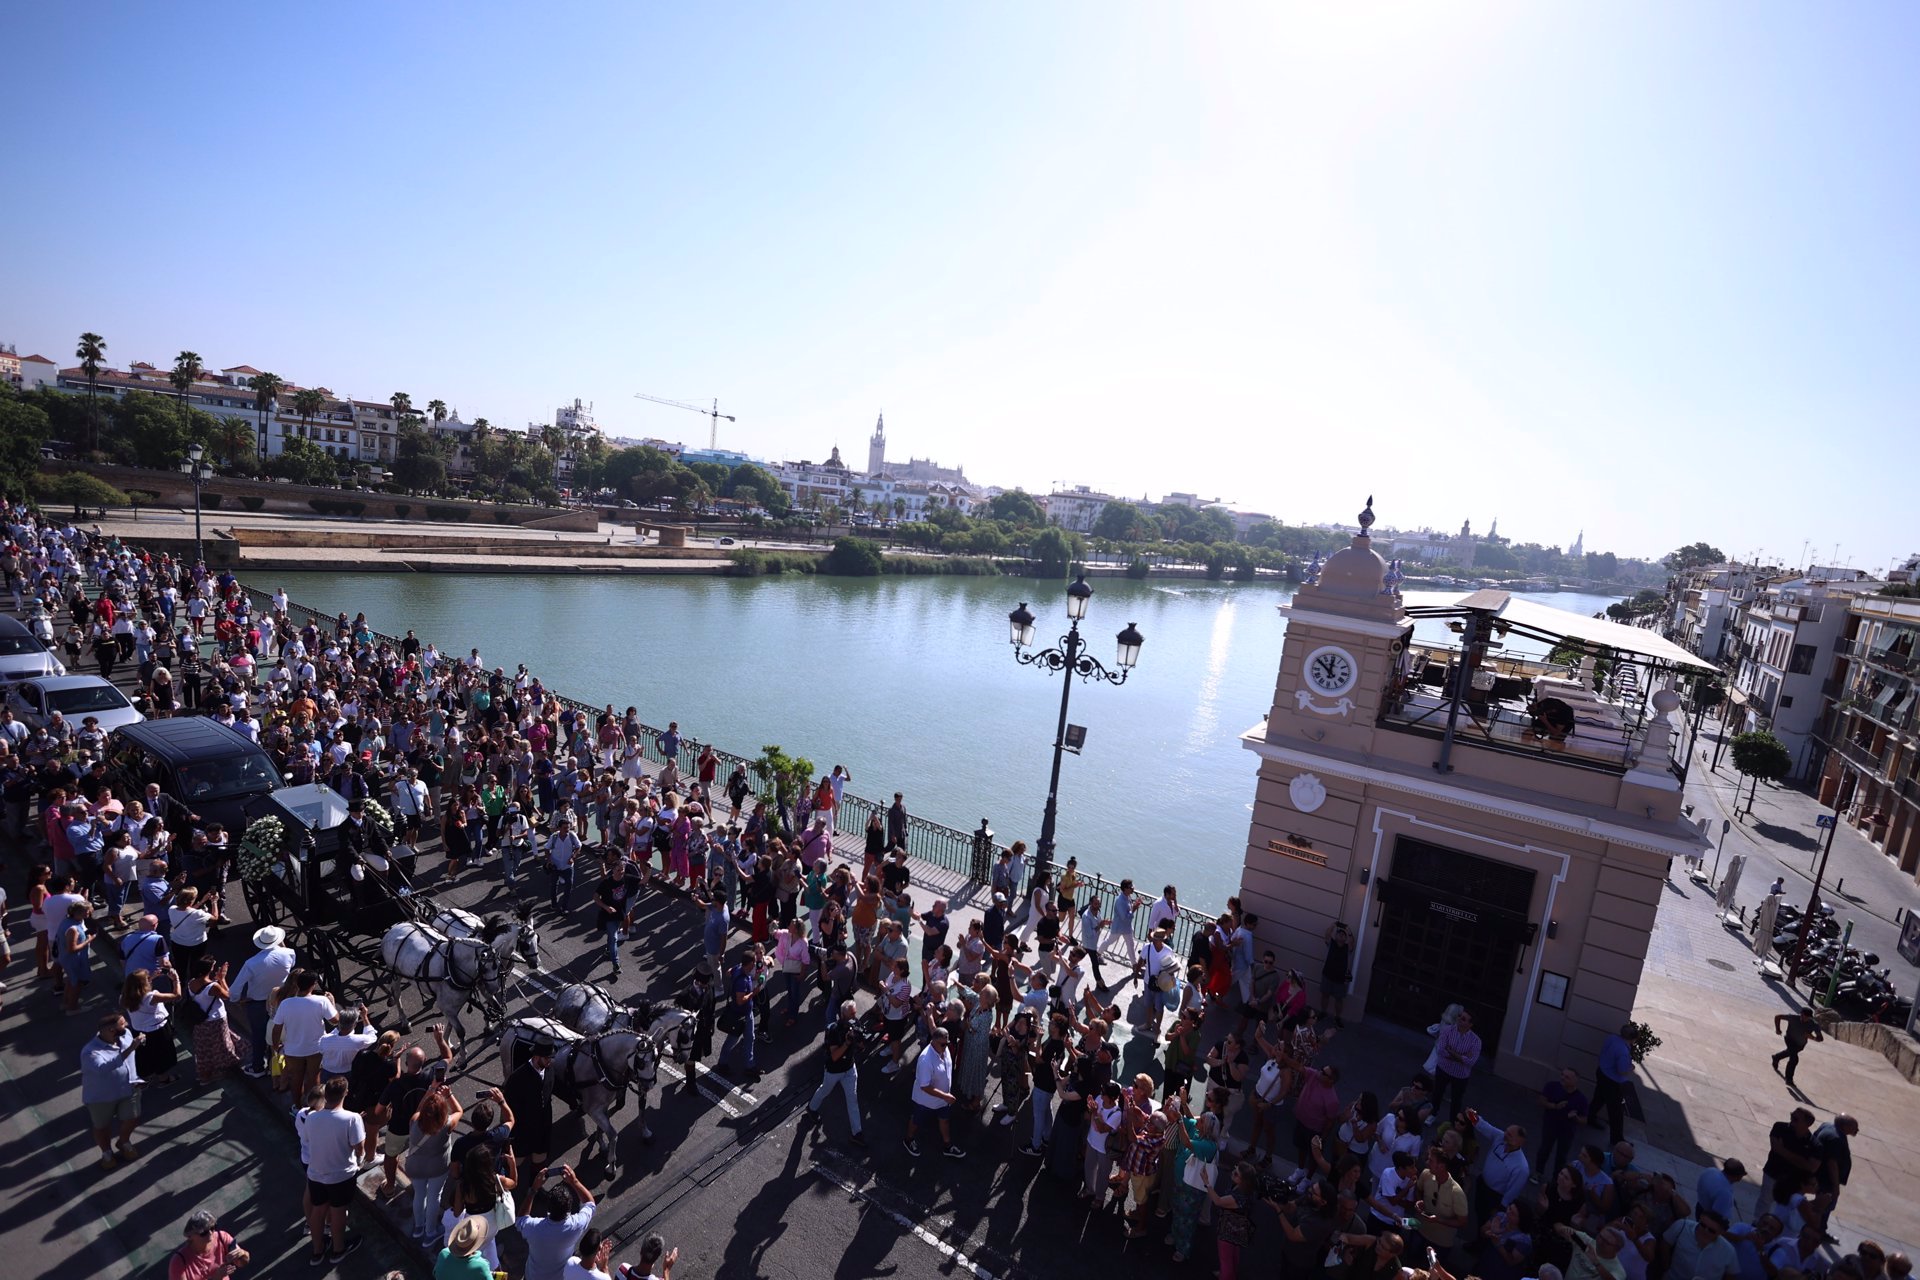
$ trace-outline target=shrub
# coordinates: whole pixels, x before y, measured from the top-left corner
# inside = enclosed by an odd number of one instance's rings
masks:
[[[219,493],[202,491],[201,500],[202,509],[217,509],[221,507],[225,496]]]
[[[1148,577],[1150,572],[1150,566],[1144,557],[1135,556],[1126,568],[1126,576],[1131,579],[1142,580]]]
[[[822,572],[842,576],[878,576],[883,572],[884,562],[880,547],[870,540],[851,537],[842,537],[837,539],[820,567]]]
[[[404,519],[410,515],[412,508],[411,504],[405,503],[396,503],[394,509],[397,517]]]
[[[496,509],[491,513],[496,524],[505,525],[511,522],[512,512],[505,509]]]
[[[339,516],[358,516],[364,513],[366,506],[364,502],[356,500],[349,501],[334,499],[316,498],[309,501],[310,508],[319,514]]]
[[[77,512],[81,507],[131,506],[131,497],[96,477],[72,470],[51,476],[42,474],[36,478],[35,490],[41,501],[73,504]]]
[[[466,507],[435,504],[426,504],[423,509],[426,519],[438,522],[460,522],[468,520],[472,514],[471,509]]]
[[[1644,1061],[1647,1054],[1662,1044],[1661,1038],[1654,1034],[1650,1026],[1643,1022],[1628,1022],[1626,1038],[1629,1045],[1631,1058],[1636,1063]]]
[[[265,502],[264,496],[251,494],[239,496],[237,500],[246,511],[257,512],[263,509]]]

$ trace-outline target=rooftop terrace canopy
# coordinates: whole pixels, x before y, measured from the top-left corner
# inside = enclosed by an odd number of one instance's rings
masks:
[[[1566,638],[1640,656],[1654,662],[1680,668],[1711,672],[1719,669],[1651,630],[1555,608],[1506,591],[1485,589],[1469,593],[1445,592],[1406,592],[1402,598],[1409,615],[1416,617],[1446,617],[1468,612],[1487,612],[1517,628],[1551,638]]]

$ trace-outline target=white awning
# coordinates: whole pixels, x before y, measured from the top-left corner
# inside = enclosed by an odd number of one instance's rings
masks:
[[[1456,608],[1488,611],[1514,625],[1630,653],[1681,668],[1712,672],[1719,668],[1653,631],[1601,618],[1595,618],[1546,605],[1522,595],[1494,589],[1471,592],[1404,592],[1403,603],[1407,608],[1438,609]]]

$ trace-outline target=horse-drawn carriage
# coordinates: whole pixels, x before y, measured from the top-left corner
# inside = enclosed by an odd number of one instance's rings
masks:
[[[439,904],[413,886],[410,847],[392,844],[393,820],[376,801],[348,801],[323,784],[278,789],[266,797],[244,834],[238,860],[246,900],[256,922],[281,925],[305,965],[321,974],[326,989],[348,1003],[387,1004],[398,1014],[402,1030],[411,1024],[401,1005],[407,985],[418,986],[459,1035],[464,1031],[460,1013],[477,1005],[488,1029],[506,1017],[505,999],[516,958],[538,969],[538,940],[527,913],[485,917]]]

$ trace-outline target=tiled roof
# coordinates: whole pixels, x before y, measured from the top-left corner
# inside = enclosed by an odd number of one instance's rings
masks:
[[[53,364],[54,362],[43,356],[36,354],[28,356],[18,357],[22,363],[30,363]]]

